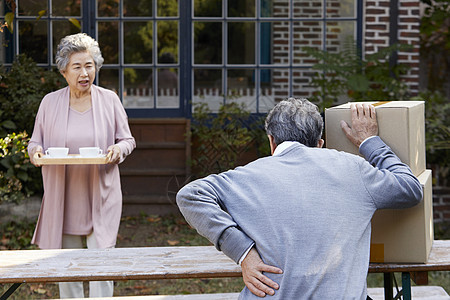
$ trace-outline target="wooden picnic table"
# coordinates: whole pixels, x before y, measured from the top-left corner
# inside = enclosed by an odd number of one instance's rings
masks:
[[[240,266],[212,246],[189,246],[185,247],[151,247],[129,248],[114,248],[97,250],[79,249],[35,250],[20,250],[0,251],[0,283],[13,283],[9,290],[1,296],[0,300],[6,299],[20,284],[24,283],[107,280],[145,280],[168,279],[238,277],[242,276]],[[374,273],[384,273],[390,276],[395,272],[400,272],[404,274],[403,290],[409,286],[404,283],[409,280],[409,273],[424,274],[429,271],[450,271],[450,240],[436,240],[433,244],[428,263],[424,264],[412,264],[370,263],[369,272]],[[390,288],[392,295],[392,286],[386,286],[387,281],[385,276],[385,289]],[[404,299],[408,299],[408,291],[404,291]]]

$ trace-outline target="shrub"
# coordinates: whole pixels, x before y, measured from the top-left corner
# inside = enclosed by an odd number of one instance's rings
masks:
[[[269,154],[269,150],[268,141],[263,126],[264,117],[252,115],[246,110],[244,105],[231,102],[221,106],[217,114],[212,114],[206,103],[198,103],[194,104],[194,110],[191,127],[193,144],[193,158],[191,163],[195,175],[199,177],[214,173],[222,172],[259,157],[265,156]],[[248,159],[244,159],[247,153]]]
[[[18,202],[38,191],[42,191],[42,182],[40,174],[40,169],[33,166],[30,161],[26,148],[27,148],[29,138],[25,132],[17,134],[13,133],[8,135],[4,138],[0,138],[0,159],[0,203],[5,202]]]
[[[450,101],[441,93],[437,91],[432,92],[430,91],[423,91],[419,95],[411,100],[420,100],[425,101],[426,115],[425,126],[426,124],[426,150],[427,158],[426,156],[427,163],[439,165],[442,167],[450,167],[450,118],[448,117],[450,114]]]
[[[316,88],[317,92],[309,99],[318,105],[322,110],[338,102],[342,98],[347,98],[352,101],[369,100],[405,100],[408,96],[408,89],[405,83],[397,79],[399,76],[407,71],[408,67],[403,64],[398,64],[392,67],[389,63],[389,58],[394,52],[399,50],[406,51],[410,48],[408,45],[395,45],[382,49],[376,53],[369,55],[362,59],[353,42],[349,42],[344,47],[343,51],[336,53],[332,53],[312,48],[304,48],[307,54],[313,57],[317,62],[312,68],[318,71],[312,79],[312,86]]]
[[[35,168],[30,162],[26,149],[28,144],[28,135],[32,132],[36,115],[41,99],[47,94],[63,86],[64,80],[58,72],[46,70],[38,66],[32,59],[22,55],[18,55],[9,69],[0,65],[0,119],[0,149],[1,153],[0,160],[0,202],[17,202],[33,194],[42,192],[42,181],[39,167]],[[12,132],[21,132],[17,134]]]
[[[0,66],[0,115],[2,122],[0,122],[0,137],[4,137],[8,133],[25,131],[29,134],[31,134],[34,124],[35,117],[41,100],[48,93],[58,89],[63,86],[64,81],[61,75],[54,71],[49,71],[37,66],[33,60],[23,55],[18,55],[10,68]]]

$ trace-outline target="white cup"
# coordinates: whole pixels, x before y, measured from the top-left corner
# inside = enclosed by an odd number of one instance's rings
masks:
[[[68,156],[69,148],[59,147],[49,147],[45,152],[45,154],[53,158],[63,158]]]
[[[79,152],[82,157],[97,157],[103,153],[102,149],[101,149],[98,147],[80,147],[79,150]]]

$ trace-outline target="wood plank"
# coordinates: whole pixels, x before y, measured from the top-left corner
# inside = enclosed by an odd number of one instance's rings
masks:
[[[239,266],[212,246],[189,246],[187,247],[153,247],[131,248],[118,248],[98,250],[77,249],[39,250],[20,250],[0,251],[0,283],[29,282],[49,282],[97,280],[163,279],[241,277],[241,270]],[[370,263],[369,272],[381,273],[388,272],[444,271],[450,271],[450,240],[434,241],[429,260],[427,264],[400,264],[384,263],[380,264]]]
[[[117,248],[98,250],[76,249],[0,251],[0,283],[29,282],[50,282],[96,280],[167,279],[190,278],[206,278],[237,277],[241,276],[241,270],[239,266],[212,246],[191,246],[189,247],[153,247],[131,248]]]
[[[429,258],[427,263],[414,263],[410,264],[404,263],[371,263],[369,267],[369,272],[375,273],[396,272],[409,272],[432,271],[450,271],[450,240],[434,240],[433,243]]]
[[[41,156],[43,157],[37,158],[35,159],[36,163],[40,164],[41,165],[71,165],[94,164],[106,164],[107,160],[106,155],[101,155],[97,157],[82,157],[78,154],[69,154],[67,157],[63,158],[53,158],[46,155]]]
[[[443,288],[439,286],[411,286],[412,297],[414,300],[425,299],[432,299],[437,300],[441,299],[449,300],[449,296]],[[374,300],[385,300],[384,293],[384,288],[368,288],[368,295]],[[396,293],[396,291],[394,288],[393,292]]]
[[[237,300],[239,296],[239,293],[217,293],[215,294],[200,294],[178,295],[159,295],[137,296],[123,296],[111,297],[91,298],[89,299],[96,300]],[[85,298],[79,298],[77,299],[71,299],[74,300],[80,300]]]

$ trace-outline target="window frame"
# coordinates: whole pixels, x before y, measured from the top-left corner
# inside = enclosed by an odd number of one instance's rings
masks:
[[[227,75],[230,69],[250,69],[254,70],[256,110],[257,114],[266,112],[259,111],[261,80],[261,70],[274,69],[287,69],[289,74],[289,95],[293,94],[293,85],[294,71],[302,71],[310,69],[312,65],[298,65],[293,63],[293,46],[289,47],[289,64],[266,64],[261,62],[260,48],[262,44],[261,35],[261,25],[267,22],[284,21],[289,22],[290,33],[289,44],[293,45],[293,23],[313,20],[321,22],[323,27],[322,42],[322,49],[326,49],[326,25],[328,21],[345,21],[354,22],[357,48],[362,49],[363,33],[363,0],[355,0],[355,16],[331,18],[326,16],[327,0],[322,0],[322,18],[298,18],[293,16],[294,0],[288,0],[289,6],[289,16],[285,18],[273,17],[261,17],[261,1],[255,1],[255,17],[227,17],[227,10],[228,0],[222,0],[222,17],[194,17],[194,0],[178,0],[178,17],[157,17],[157,1],[153,0],[153,16],[147,17],[123,17],[123,1],[119,0],[119,17],[99,17],[97,13],[97,1],[81,0],[81,16],[51,16],[50,12],[40,18],[47,23],[47,41],[48,53],[47,63],[38,63],[37,65],[48,69],[55,68],[53,48],[53,22],[66,20],[70,17],[80,20],[82,31],[98,39],[98,22],[109,21],[118,21],[120,26],[118,32],[119,60],[117,64],[104,64],[103,69],[118,69],[119,75],[119,96],[122,101],[124,86],[124,69],[131,68],[156,70],[161,67],[176,67],[179,71],[179,109],[161,108],[126,108],[129,118],[182,117],[191,118],[194,86],[194,69],[211,68],[222,70],[222,76],[223,103],[227,103]],[[152,64],[124,64],[124,49],[123,42],[124,38],[123,23],[129,21],[151,21],[155,24],[161,20],[178,20],[178,63],[169,65],[158,64],[157,57],[157,51],[153,51]],[[222,64],[194,64],[194,25],[195,21],[209,21],[222,22]],[[254,56],[256,61],[252,64],[229,64],[227,60],[228,54],[228,37],[227,26],[228,22],[255,22]],[[36,20],[36,16],[18,16],[18,7],[16,7],[14,22],[14,31],[12,35],[12,54],[14,58],[19,52],[19,34],[18,25],[20,21]],[[157,39],[153,38],[153,49],[157,49]],[[156,37],[157,26],[153,26],[153,36]],[[52,6],[52,0],[47,0],[48,8]],[[153,85],[157,80],[153,75]],[[98,75],[94,83],[98,84]],[[6,67],[12,63],[4,63]],[[156,94],[153,99],[156,101]]]

